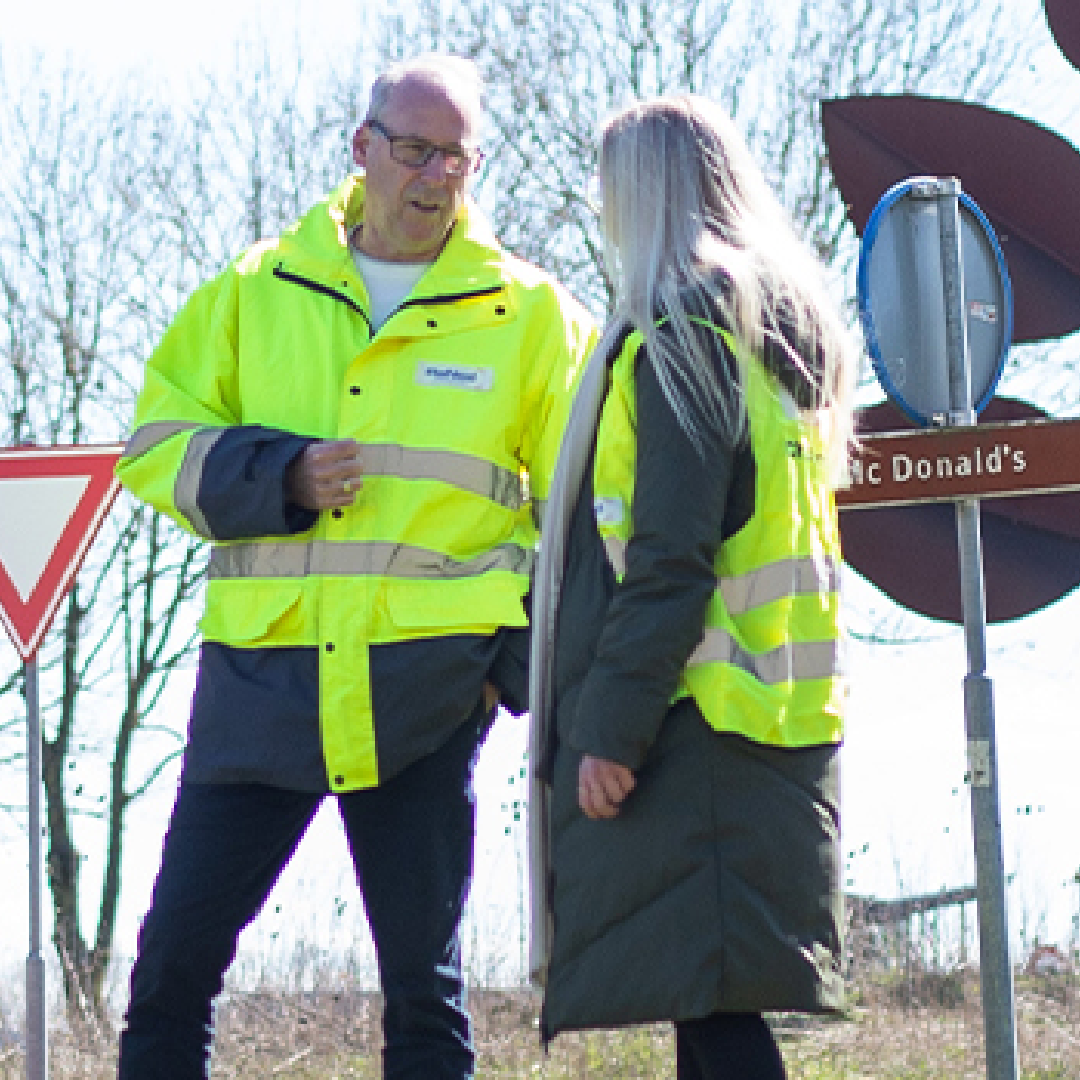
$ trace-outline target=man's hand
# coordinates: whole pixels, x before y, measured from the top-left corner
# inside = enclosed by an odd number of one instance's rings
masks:
[[[633,789],[636,783],[633,773],[623,765],[610,760],[583,755],[579,767],[578,790],[578,804],[586,816],[593,819],[613,819],[618,813],[622,802]]]
[[[350,506],[362,483],[362,467],[359,444],[352,440],[317,441],[309,444],[286,470],[284,481],[285,497],[289,502],[309,510],[319,511]]]

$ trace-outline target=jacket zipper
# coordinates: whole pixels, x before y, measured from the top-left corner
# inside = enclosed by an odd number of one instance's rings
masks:
[[[372,332],[372,326],[369,317],[362,307],[353,300],[350,296],[322,283],[305,278],[287,271],[279,264],[273,268],[273,275],[280,279],[345,303],[355,312],[361,315],[368,327],[369,336]]]
[[[438,305],[452,303],[462,300],[486,296],[495,295],[505,290],[505,286],[497,285],[473,291],[451,294],[446,294],[428,297],[418,297],[406,300],[395,309],[395,313],[411,306],[419,306]]]
[[[273,268],[273,276],[346,303],[350,308],[362,316],[369,328],[369,333],[373,332],[372,324],[366,312],[350,296],[322,283],[305,278],[287,271],[279,264]],[[405,301],[395,309],[394,314],[408,307],[417,306],[430,306],[454,303],[466,299],[495,295],[506,290],[502,284],[472,291],[459,293],[409,299]]]

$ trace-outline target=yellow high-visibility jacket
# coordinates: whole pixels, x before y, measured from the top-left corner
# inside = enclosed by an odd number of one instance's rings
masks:
[[[370,328],[368,296],[348,250],[347,237],[363,217],[364,181],[354,175],[279,238],[257,244],[191,297],[149,361],[132,434],[116,472],[131,492],[211,542],[206,606],[200,625],[204,639],[239,648],[318,647],[320,729],[332,790],[370,787],[379,781],[367,664],[369,644],[521,626],[537,534],[530,503],[545,498],[577,370],[593,341],[594,327],[586,311],[547,275],[503,251],[469,200],[438,259],[375,335]],[[319,515],[312,529],[290,535],[216,538],[198,503],[202,466],[220,434],[237,425],[256,425],[318,439],[353,438],[360,443],[365,479],[352,508]]]
[[[820,434],[774,377],[754,358],[745,363],[745,401],[755,472],[754,509],[747,522],[719,546],[715,562],[716,588],[706,612],[702,638],[685,667],[674,699],[690,695],[716,731],[735,733],[768,745],[795,747],[840,742],[845,684],[841,671],[840,550],[837,516]],[[595,506],[599,531],[617,575],[624,569],[626,545],[631,538],[636,434],[633,366],[643,338],[632,333],[613,366],[611,386],[600,418],[594,472]],[[733,354],[739,348],[730,332],[715,328]]]

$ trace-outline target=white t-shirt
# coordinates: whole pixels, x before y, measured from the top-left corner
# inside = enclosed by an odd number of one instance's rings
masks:
[[[370,315],[373,333],[377,331],[413,289],[433,261],[417,262],[392,262],[371,258],[354,247],[351,251],[354,263],[366,286],[371,303]]]

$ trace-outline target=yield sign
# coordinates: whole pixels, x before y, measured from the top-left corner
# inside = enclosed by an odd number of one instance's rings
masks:
[[[35,652],[120,487],[112,472],[123,446],[30,447],[0,450],[0,618],[24,661],[31,659]]]

